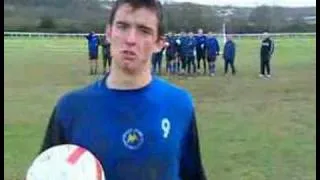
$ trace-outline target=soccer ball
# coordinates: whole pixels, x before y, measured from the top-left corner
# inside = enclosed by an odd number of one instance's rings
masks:
[[[55,146],[43,152],[38,156],[34,160],[28,170],[25,180],[105,180],[105,175],[102,167],[100,163],[92,153],[85,149],[79,146],[71,144],[65,144],[61,145]]]
[[[165,42],[164,45],[166,47],[168,47],[170,45],[169,42]]]

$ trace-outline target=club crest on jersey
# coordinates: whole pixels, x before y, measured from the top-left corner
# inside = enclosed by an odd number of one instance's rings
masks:
[[[122,140],[125,146],[126,147],[131,150],[135,150],[139,148],[140,148],[144,141],[143,133],[139,130],[137,129],[133,129],[131,128],[126,131],[125,132],[122,137]]]

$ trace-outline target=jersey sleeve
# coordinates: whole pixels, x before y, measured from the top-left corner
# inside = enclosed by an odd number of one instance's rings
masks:
[[[183,143],[181,160],[180,161],[180,176],[182,180],[206,180],[206,178],[201,159],[201,155],[200,151],[199,142],[198,132],[196,122],[196,116],[194,111],[193,110],[191,122],[189,126],[188,130]]]
[[[55,107],[52,112],[47,126],[42,144],[40,151],[40,153],[51,147],[56,146],[54,145],[64,144],[66,143],[66,139],[64,134],[62,126],[59,123],[57,116],[57,107]]]
[[[274,51],[274,41],[270,40],[270,52],[269,50],[270,54],[271,55],[272,55]]]

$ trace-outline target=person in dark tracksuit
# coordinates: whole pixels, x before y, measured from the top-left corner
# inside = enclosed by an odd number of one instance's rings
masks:
[[[163,55],[162,57],[164,49],[164,46],[159,52],[153,53],[152,60],[152,69],[153,73],[159,73],[157,74],[161,75],[162,59]],[[158,68],[158,72],[157,70]]]
[[[214,76],[215,74],[215,65],[216,57],[219,55],[220,51],[220,47],[218,42],[215,36],[212,35],[212,32],[209,32],[208,35],[206,42],[206,53],[209,69],[209,74],[210,76]]]
[[[197,43],[195,38],[194,37],[193,32],[190,31],[188,34],[186,42],[186,47],[185,51],[187,67],[187,72],[189,75],[197,73],[196,72],[196,66],[195,61],[196,51],[196,47]],[[191,65],[193,70],[191,73]]]
[[[103,60],[103,74],[107,73],[106,72],[106,68],[108,63],[108,69],[110,70],[112,58],[111,57],[110,48],[110,44],[105,35],[101,41],[102,42],[101,44],[102,48]]]
[[[166,64],[165,69],[166,73],[169,73],[169,68],[170,64],[169,62],[170,56],[168,59],[168,55],[167,51],[170,43],[169,44],[169,39],[172,33],[171,32],[167,32],[169,33],[165,36],[164,47],[165,45],[165,54]]]
[[[175,70],[176,73],[179,74],[181,73],[182,63],[182,57],[181,59],[182,55],[181,40],[180,40],[182,36],[183,33],[184,35],[183,31],[182,34],[180,31],[180,33],[175,35],[176,42],[177,46],[177,57],[174,64]]]
[[[179,53],[181,68],[181,74],[185,74],[187,65],[187,59],[188,45],[188,41],[189,37],[187,35],[184,31],[182,31],[178,40],[178,43],[180,47],[179,48]]]
[[[204,30],[200,29],[199,28],[198,33],[195,37],[197,42],[196,48],[197,64],[197,69],[198,73],[200,73],[200,69],[201,59],[203,62],[204,74],[206,74],[206,64],[205,51],[205,47],[206,37],[203,33],[203,31]]]
[[[171,34],[173,33],[169,32],[167,37],[167,41],[168,45],[166,48],[166,62],[167,60],[166,71],[170,74],[175,74],[176,72],[175,62],[177,54],[177,48],[176,37]]]
[[[236,49],[235,44],[232,40],[232,39],[231,35],[228,35],[227,38],[227,40],[224,46],[223,57],[225,62],[224,67],[224,74],[226,75],[228,72],[228,68],[229,64],[232,70],[232,74],[235,75],[236,72],[234,64],[235,56]]]
[[[272,55],[274,51],[274,43],[270,36],[266,31],[264,34],[263,32],[263,39],[261,44],[260,53],[260,77],[265,77],[269,78],[271,77],[270,66],[270,60]],[[267,71],[265,74],[265,70]]]

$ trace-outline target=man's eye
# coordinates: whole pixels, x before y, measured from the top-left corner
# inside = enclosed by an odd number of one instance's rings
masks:
[[[128,25],[123,24],[119,24],[116,26],[120,29],[124,29],[128,28]]]
[[[151,34],[150,30],[144,28],[140,28],[140,31],[145,34]]]

